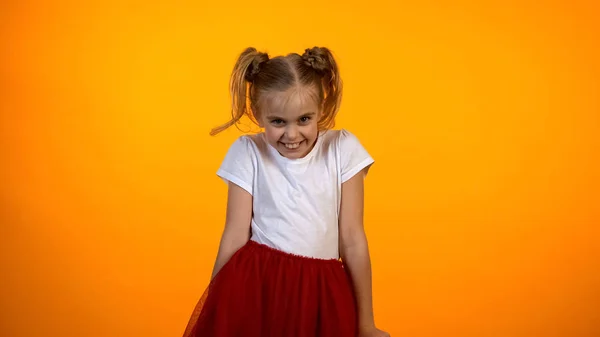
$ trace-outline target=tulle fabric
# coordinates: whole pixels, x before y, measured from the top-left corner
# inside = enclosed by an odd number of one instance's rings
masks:
[[[235,336],[254,337],[356,337],[357,326],[356,306],[349,276],[340,261],[316,259],[292,255],[249,240],[249,242],[237,251],[211,282],[194,309],[184,333],[184,337],[231,337]]]

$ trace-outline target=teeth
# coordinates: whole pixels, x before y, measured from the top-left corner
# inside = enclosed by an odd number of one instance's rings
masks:
[[[300,143],[300,142],[296,143],[284,143],[284,146],[289,149],[294,149],[299,147]]]

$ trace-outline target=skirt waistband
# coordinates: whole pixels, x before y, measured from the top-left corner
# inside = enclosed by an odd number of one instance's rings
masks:
[[[246,245],[249,248],[257,249],[269,252],[277,255],[284,258],[302,261],[306,262],[310,262],[324,264],[333,264],[340,265],[343,263],[338,259],[326,259],[304,256],[296,254],[286,252],[252,240],[249,240]]]

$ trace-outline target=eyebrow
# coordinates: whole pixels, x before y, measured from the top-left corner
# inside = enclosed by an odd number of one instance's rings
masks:
[[[284,120],[284,118],[274,115],[270,115],[272,116],[267,116],[268,119],[273,120],[280,119]],[[317,113],[313,112],[308,112],[310,113],[306,113],[298,117],[299,118],[311,116],[313,116]]]

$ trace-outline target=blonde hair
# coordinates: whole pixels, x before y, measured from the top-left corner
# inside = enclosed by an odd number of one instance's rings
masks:
[[[230,80],[231,110],[232,118],[227,122],[211,130],[211,135],[215,135],[238,123],[243,116],[249,117],[254,123],[258,124],[259,103],[265,94],[273,91],[281,92],[298,85],[313,87],[316,91],[317,97],[321,111],[318,126],[320,130],[331,129],[335,124],[335,119],[342,99],[342,83],[337,64],[330,50],[323,47],[315,47],[305,50],[303,55],[294,53],[269,59],[268,53],[258,52],[255,48],[249,47],[242,52],[235,64]]]

